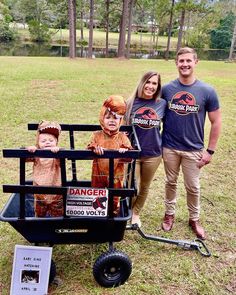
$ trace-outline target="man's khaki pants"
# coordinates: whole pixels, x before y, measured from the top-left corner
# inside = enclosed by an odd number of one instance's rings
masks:
[[[187,205],[189,212],[189,219],[194,220],[198,220],[200,213],[200,183],[199,179],[200,175],[200,170],[197,166],[198,161],[200,160],[202,155],[202,151],[195,151],[191,152],[181,151],[173,149],[163,148],[163,159],[165,170],[166,175],[165,194],[165,203],[166,211],[165,213],[170,215],[175,214],[175,207],[177,199],[177,181],[179,174],[180,168],[181,166],[182,170],[187,197]]]

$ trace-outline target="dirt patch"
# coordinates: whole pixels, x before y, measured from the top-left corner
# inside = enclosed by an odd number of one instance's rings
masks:
[[[35,89],[45,88],[49,89],[53,89],[57,88],[57,87],[62,85],[62,82],[61,81],[51,80],[32,80],[31,83],[32,88]]]

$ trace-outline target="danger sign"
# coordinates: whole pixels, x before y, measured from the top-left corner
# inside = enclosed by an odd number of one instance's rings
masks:
[[[66,211],[66,216],[86,216],[103,217],[107,216],[108,202],[108,189],[95,188],[73,187],[69,187],[67,192]]]

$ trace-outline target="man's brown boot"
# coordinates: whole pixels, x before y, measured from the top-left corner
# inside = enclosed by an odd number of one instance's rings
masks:
[[[193,221],[195,220],[189,220],[189,225],[192,229],[193,231],[199,239],[205,240],[206,239],[204,230],[202,226],[201,227],[200,222],[199,220]]]
[[[174,222],[174,220],[175,216],[173,215],[171,215],[165,214],[162,225],[162,229],[166,232],[171,230],[173,226]]]

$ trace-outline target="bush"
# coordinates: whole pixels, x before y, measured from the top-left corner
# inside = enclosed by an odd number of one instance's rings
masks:
[[[231,41],[232,33],[226,30],[216,29],[211,31],[211,45],[210,47],[214,49],[225,49],[230,47],[231,43]]]
[[[7,42],[15,40],[17,36],[17,34],[15,30],[9,27],[9,23],[3,22],[5,21],[0,21],[0,41],[3,42]]]
[[[83,46],[84,46],[84,47],[88,45],[88,42],[85,40],[80,40],[76,43],[78,43],[78,45]]]
[[[194,48],[205,48],[209,43],[208,36],[207,36],[204,34],[199,34],[198,32],[194,32],[189,38],[188,43],[187,45]]]
[[[210,47],[214,49],[224,49],[229,48],[231,44],[231,40],[233,33],[234,25],[236,17],[235,16],[231,11],[225,18],[220,20],[220,23],[218,27],[214,29],[210,32],[210,41],[211,39]]]
[[[35,20],[32,20],[28,22],[30,35],[32,40],[32,41],[41,42],[47,42],[49,41],[51,37],[51,32],[50,34],[49,28],[48,26],[44,24],[40,24],[39,22]]]

